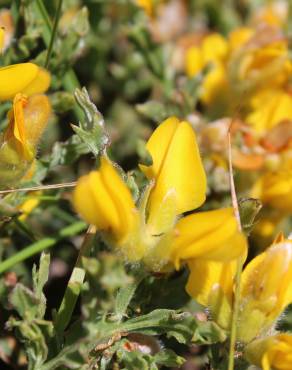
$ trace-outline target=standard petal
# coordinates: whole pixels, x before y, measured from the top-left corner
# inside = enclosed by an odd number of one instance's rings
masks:
[[[24,88],[23,93],[29,96],[36,94],[44,93],[44,92],[48,90],[49,87],[51,82],[51,78],[49,73],[44,69],[39,67],[38,72],[35,78],[31,81],[29,85],[28,85]]]
[[[176,214],[178,215],[184,212],[189,211],[198,207],[205,201],[206,187],[206,175],[202,163],[197,143],[195,134],[190,124],[186,122],[181,122],[177,127],[162,161],[160,168],[155,179],[156,183],[150,195],[148,208],[149,214],[148,224],[154,223],[162,201],[171,190],[175,193],[176,201]]]
[[[179,120],[175,117],[170,117],[159,125],[148,140],[146,147],[151,155],[153,162],[151,166],[139,165],[140,168],[146,176],[150,179],[156,178],[160,172],[162,167],[170,145],[176,130],[179,124]]]

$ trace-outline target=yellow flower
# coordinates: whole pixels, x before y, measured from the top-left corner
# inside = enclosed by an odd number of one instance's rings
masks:
[[[264,252],[257,256],[247,265],[242,274],[241,281],[241,299],[238,332],[238,339],[247,342],[251,340],[258,335],[268,330],[288,304],[292,302],[292,240],[286,240],[281,242],[274,244]]]
[[[8,114],[8,126],[4,133],[0,136],[0,173],[1,175],[0,186],[10,186],[19,181],[25,174],[33,162],[36,154],[37,144],[47,124],[51,111],[51,107],[48,98],[43,95],[35,95],[29,98],[21,94],[17,94],[14,99],[12,109]]]
[[[142,8],[143,8],[145,12],[146,12],[148,16],[152,16],[153,14],[153,0],[136,0],[138,5]]]
[[[199,207],[205,201],[206,185],[206,175],[201,160],[196,138],[194,131],[189,123],[185,121],[180,122],[177,118],[171,117],[162,123],[154,132],[147,143],[146,147],[151,155],[153,162],[152,166],[146,166],[140,165],[140,167],[149,180],[155,180],[155,184],[149,196],[147,209],[149,216],[147,222],[153,234],[157,234],[161,232],[157,226],[160,217],[161,209],[164,203],[172,201],[174,208],[173,212],[175,216]]]
[[[257,336],[268,331],[288,304],[292,302],[292,240],[280,240],[248,263],[243,272],[241,278],[240,306],[238,322],[238,335],[237,339],[243,342],[248,342]],[[189,294],[201,304],[209,307],[214,318],[223,328],[229,329],[232,310],[233,294],[233,281],[236,269],[236,261],[226,263],[203,260],[190,260],[188,264],[190,269],[190,276],[186,288]]]
[[[195,258],[200,258],[217,261],[229,261],[245,253],[246,249],[246,240],[242,233],[239,232],[234,212],[232,208],[219,209],[219,210],[196,213],[192,214],[180,219],[175,226],[174,234],[174,240],[172,248],[172,258],[178,267],[180,259],[187,260]]]
[[[187,293],[202,305],[210,308],[213,319],[223,328],[229,329],[232,311],[233,289],[233,281],[235,274],[237,261],[225,262],[225,263],[201,259],[192,259],[188,261],[190,273],[186,288]]]
[[[228,36],[229,46],[232,52],[236,51],[238,49],[244,45],[245,43],[249,41],[254,34],[255,31],[251,28],[247,27],[241,27],[232,31]]]
[[[196,209],[205,201],[206,185],[206,179],[194,133],[189,123],[172,117],[162,123],[154,132],[146,146],[153,159],[153,164],[149,166],[139,166],[150,180],[154,180],[155,184],[149,195],[147,207],[148,215],[146,223],[146,231],[156,239],[156,246],[149,251],[147,260],[152,266],[156,261],[169,260],[178,268],[181,260],[186,261],[192,258],[204,258],[212,260],[231,260],[244,253],[246,246],[244,237],[238,232],[235,218],[232,209],[228,209],[192,214],[177,220],[177,216],[185,212]],[[157,236],[164,234],[164,236],[157,240]],[[230,243],[234,244],[232,249]]]
[[[292,367],[292,335],[283,333],[281,333],[272,336],[256,340],[247,345],[245,352],[245,356],[248,361],[253,364],[260,367],[264,370],[290,370]]]
[[[292,168],[290,169],[282,168],[284,169],[273,172],[268,172],[261,176],[255,184],[252,191],[251,195],[261,200],[263,204],[268,205],[284,213],[290,214],[292,210],[292,201],[291,197],[292,191]]]
[[[40,198],[39,198],[41,193],[38,191],[39,192],[34,192],[29,195],[26,197],[24,202],[22,203],[17,207],[21,214],[19,217],[19,220],[24,221],[25,221],[28,215],[38,206],[40,202]]]
[[[288,3],[281,1],[275,1],[273,2],[269,2],[255,11],[252,18],[252,22],[257,26],[262,23],[275,27],[283,27],[287,20],[288,16]]]
[[[22,63],[0,68],[0,78],[1,82],[0,89],[0,101],[13,99],[17,93],[21,93],[25,94],[29,96],[45,92],[48,88],[50,84],[50,77],[49,73],[45,70],[32,63]]]
[[[201,45],[199,46],[194,46],[190,47],[187,51],[186,60],[186,69],[188,76],[192,77],[202,71],[210,62],[214,63],[223,62],[227,55],[228,51],[228,45],[225,39],[219,34],[214,33],[205,37]]]
[[[230,84],[235,91],[246,94],[256,92],[269,86],[269,88],[278,88],[287,83],[292,72],[292,64],[289,58],[288,41],[273,29],[268,30],[260,31],[252,36],[252,40],[247,39],[248,41],[234,51],[230,57],[228,69]]]
[[[199,73],[202,73],[205,68],[209,66],[210,70],[206,74],[203,81],[202,86],[201,99],[205,104],[209,104],[222,93],[222,89],[225,89],[227,84],[225,67],[223,66],[228,53],[228,45],[226,40],[219,34],[214,33],[206,37],[205,38],[200,46],[193,46],[188,49],[186,53],[186,72],[189,77],[193,77]]]
[[[250,102],[250,112],[246,118],[246,122],[250,124],[255,130],[259,134],[265,134],[267,131],[285,120],[292,120],[292,95],[284,90],[280,89],[268,89],[259,92],[253,96]]]
[[[228,261],[235,258],[245,250],[245,243],[242,236],[236,231],[233,213],[229,210],[200,214],[193,216],[188,216],[178,221],[178,216],[185,212],[190,211],[200,206],[205,201],[206,179],[194,132],[190,124],[185,121],[181,122],[173,116],[165,121],[154,131],[147,144],[147,148],[153,159],[152,166],[139,165],[150,181],[149,185],[141,196],[138,211],[127,187],[111,162],[102,156],[100,169],[80,179],[74,192],[73,201],[78,212],[90,223],[94,224],[98,230],[102,230],[106,240],[118,248],[128,260],[142,260],[149,269],[159,271],[173,268],[174,262],[178,266],[180,260],[185,260],[189,258],[203,258]],[[206,225],[206,218],[214,220],[224,216],[225,227],[220,223]],[[201,227],[207,232],[214,232],[209,238],[201,231]],[[236,243],[232,247],[232,252],[229,243]]]
[[[144,251],[141,251],[138,244],[135,245],[133,234],[135,235],[139,220],[138,213],[130,192],[114,165],[107,157],[102,156],[99,170],[84,176],[79,179],[73,195],[73,201],[76,209],[87,222],[96,226],[98,230],[104,231],[112,243],[121,249],[127,248],[125,252],[130,260],[140,259]]]

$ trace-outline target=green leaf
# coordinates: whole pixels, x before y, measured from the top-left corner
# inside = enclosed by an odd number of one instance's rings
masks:
[[[96,126],[89,131],[85,131],[85,130],[75,125],[71,125],[71,126],[74,131],[84,143],[88,146],[89,150],[93,153],[96,158],[105,147],[107,141],[103,135],[103,130],[98,126]]]
[[[89,153],[90,151],[89,147],[82,141],[78,135],[73,135],[65,142],[57,142],[54,146],[51,154],[46,162],[49,168],[53,168],[59,165],[70,165],[73,163],[82,155]]]
[[[124,350],[119,350],[118,349],[117,354],[118,361],[122,363],[124,367],[121,369],[126,370],[138,370],[136,369],[143,370],[158,370],[158,368],[153,362],[151,358],[151,356],[143,355],[141,352],[137,351],[133,351],[129,352]]]
[[[185,359],[183,357],[179,356],[173,351],[169,349],[165,349],[165,350],[160,351],[154,356],[154,360],[157,364],[169,367],[180,366],[185,362]]]
[[[48,279],[49,273],[50,259],[50,255],[43,252],[41,255],[40,259],[40,263],[38,271],[36,271],[36,267],[35,264],[32,271],[33,285],[34,293],[39,301],[38,310],[38,318],[43,318],[45,314],[46,308],[46,298],[44,294],[43,293],[43,288],[46,283]]]
[[[227,338],[225,331],[218,326],[215,322],[209,321],[201,322],[203,321],[197,321],[197,327],[194,332],[193,336],[192,341],[197,343],[200,344],[211,344],[220,342],[224,342]]]
[[[187,343],[191,341],[193,334],[196,329],[197,325],[196,321],[193,316],[189,313],[185,312],[179,313],[173,310],[161,309],[157,309],[146,315],[141,316],[130,320],[124,323],[124,329],[130,332],[138,332],[150,335],[158,335],[165,334],[169,337],[174,337],[178,342],[183,343]]]
[[[20,283],[18,283],[13,290],[10,296],[10,302],[17,311],[20,316],[24,319],[31,321],[38,316],[38,305],[40,301],[34,293],[30,290]]]
[[[48,253],[42,252],[40,259],[39,268],[37,272],[35,267],[34,265],[33,272],[33,281],[34,293],[35,291],[37,297],[40,298],[43,290],[44,285],[45,285],[48,280],[50,263],[50,256]]]
[[[109,144],[109,138],[105,130],[104,125],[104,121],[103,117],[96,107],[91,101],[86,88],[81,89],[83,90],[75,89],[75,96],[76,100],[84,112],[86,118],[85,121],[80,122],[78,126],[72,124],[72,128],[79,137],[88,147],[91,152],[97,157],[100,153],[104,151]]]
[[[180,109],[176,106],[173,104],[169,105],[165,104],[163,104],[160,102],[152,100],[151,100],[141,104],[137,104],[136,107],[137,111],[145,117],[157,123],[160,122],[173,115],[180,115]]]
[[[121,320],[126,313],[126,311],[134,295],[137,288],[141,281],[144,276],[140,276],[131,284],[127,286],[120,289],[119,290],[116,297],[115,310],[115,315],[117,316],[118,320]]]

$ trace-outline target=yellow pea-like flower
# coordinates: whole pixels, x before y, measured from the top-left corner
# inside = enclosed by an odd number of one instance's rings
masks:
[[[246,42],[248,42],[253,35],[254,35],[255,31],[254,29],[247,27],[239,27],[232,31],[228,36],[229,46],[232,52],[236,51],[238,49],[243,46]]]
[[[253,42],[244,43],[241,48],[237,48],[230,58],[229,62],[228,73],[231,87],[240,92],[251,93],[253,94],[269,86],[269,88],[281,88],[288,80],[292,72],[292,64],[289,58],[288,45],[287,40],[283,39],[279,41],[279,35],[272,33],[270,35],[266,35],[266,39],[263,43],[263,35],[260,33],[253,36]]]
[[[219,34],[215,33],[205,37],[201,45],[197,46],[192,46],[187,50],[186,57],[186,69],[187,75],[191,77],[202,71],[209,63],[215,63],[221,62],[227,57],[228,51],[228,42]]]
[[[232,208],[186,216],[178,220],[178,216],[185,212],[190,211],[200,206],[205,201],[206,185],[206,178],[198,148],[195,134],[190,124],[184,121],[180,122],[177,118],[171,117],[165,121],[154,131],[147,144],[147,148],[153,160],[150,166],[140,165],[141,169],[150,181],[149,185],[142,194],[137,209],[129,190],[112,163],[105,156],[101,156],[101,164],[99,170],[82,177],[78,182],[74,192],[73,201],[76,209],[85,220],[94,225],[101,231],[106,241],[121,251],[126,259],[132,261],[141,260],[151,271],[164,271],[173,269],[175,263],[178,269],[180,261],[186,262],[190,259],[203,259],[226,262],[233,260],[246,252],[246,240],[237,229],[237,225]]]
[[[154,132],[150,138],[146,146],[152,157],[153,163],[150,167],[140,165],[141,169],[150,180],[154,180],[155,184],[149,196],[147,209],[148,213],[148,218],[147,223],[155,235],[161,232],[157,227],[161,206],[164,200],[169,197],[173,199],[175,210],[175,215],[198,208],[205,201],[206,187],[206,175],[202,163],[194,131],[189,123],[185,121],[180,122],[177,118],[171,117],[162,123]]]
[[[255,94],[252,98],[250,102],[250,111],[246,118],[246,122],[250,124],[255,130],[256,134],[265,134],[267,131],[285,120],[292,120],[292,97],[290,93],[278,88],[276,89],[269,89],[263,90]]]
[[[259,178],[255,184],[252,190],[252,195],[260,199],[264,204],[269,205],[285,214],[290,214],[292,210],[292,201],[291,197],[292,191],[292,169],[284,168],[283,170],[274,172],[268,172]]]
[[[228,42],[219,34],[215,33],[205,37],[201,45],[197,46],[191,46],[186,53],[185,66],[186,72],[189,77],[192,77],[200,73],[208,66],[210,69],[206,74],[202,83],[201,92],[201,99],[205,104],[209,104],[221,95],[224,88],[225,90],[227,85],[226,73],[224,65],[229,49]]]
[[[49,87],[51,79],[49,73],[45,70],[32,63],[22,63],[0,68],[0,79],[1,83],[0,88],[0,101],[13,99],[17,93],[21,93],[25,94],[29,96],[45,92]]]
[[[292,241],[280,238],[276,242],[271,245],[267,250],[256,257],[250,262],[246,266],[241,276],[241,287],[239,309],[237,339],[245,343],[249,342],[259,335],[266,333],[275,322],[287,305],[292,302]],[[234,289],[233,285],[236,269],[236,261],[223,262],[205,259],[190,259],[188,263],[190,274],[186,288],[188,293],[201,304],[209,307],[212,315],[219,325],[226,329],[230,329],[230,323],[232,310]],[[242,254],[243,259],[246,254]]]
[[[292,302],[292,240],[286,240],[281,242],[274,244],[264,252],[257,256],[247,265],[242,274],[241,281],[241,300],[238,324],[238,339],[245,342],[248,342],[261,333],[269,329],[288,304]]]
[[[130,192],[114,165],[107,157],[102,156],[99,171],[93,171],[79,179],[73,195],[73,202],[77,210],[87,222],[96,226],[98,230],[104,231],[107,236],[113,244],[120,248],[127,256],[131,260],[140,259],[143,251],[139,250],[139,245],[132,245],[132,240],[137,231],[139,219],[137,210],[134,201]]]
[[[264,338],[258,339],[252,342],[246,346],[245,351],[245,358],[251,363],[262,368],[264,370],[290,370],[292,367],[292,335],[284,333],[280,333],[275,335]]]
[[[35,95],[29,98],[21,94],[17,94],[14,99],[13,103],[13,107],[8,114],[8,126],[5,131],[0,137],[0,172],[1,176],[0,187],[8,186],[12,186],[19,181],[26,174],[33,162],[35,157],[38,142],[48,122],[51,112],[51,107],[48,98],[43,95]]]

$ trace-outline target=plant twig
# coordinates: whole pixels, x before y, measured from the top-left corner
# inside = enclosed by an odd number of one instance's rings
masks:
[[[70,321],[79,295],[81,290],[82,285],[84,281],[85,275],[85,271],[82,267],[82,257],[88,255],[91,247],[92,243],[96,230],[94,226],[90,225],[88,229],[81,247],[75,266],[73,270],[70,278],[62,301],[54,322],[55,329],[59,334],[65,330]]]
[[[61,240],[67,237],[73,236],[78,234],[84,230],[87,226],[85,222],[79,221],[69,226],[66,227],[60,231],[56,237],[46,238],[40,240],[28,246],[19,252],[15,254],[9,258],[0,263],[0,274],[6,271],[18,263],[22,262],[32,256],[46,249],[50,248],[54,246]]]
[[[45,68],[48,68],[49,63],[51,55],[56,34],[59,21],[61,13],[62,6],[63,0],[59,0],[58,6],[57,9],[55,16],[54,22],[52,30],[51,35],[49,46],[47,51],[47,55],[45,64]]]
[[[33,4],[36,13],[39,19],[41,19],[43,23],[42,33],[42,37],[45,44],[48,49],[52,38],[53,26],[45,6],[42,0],[36,0]],[[63,85],[65,89],[69,92],[73,93],[76,88],[81,88],[77,76],[72,68],[67,70],[63,78]],[[74,107],[74,112],[78,120],[82,121],[84,117],[82,110],[76,105]]]
[[[235,289],[233,306],[231,323],[230,338],[230,343],[228,363],[228,370],[234,370],[235,351],[237,330],[237,324],[239,311],[240,291],[240,286],[241,276],[243,265],[243,261],[242,257],[239,257],[237,263],[237,267],[235,279]],[[231,191],[232,203],[239,231],[242,232],[242,227],[241,223],[239,210],[234,181],[232,161],[231,132],[230,134],[231,125],[228,132],[228,159],[229,165],[230,187]]]
[[[33,187],[20,188],[16,189],[12,189],[4,190],[0,191],[0,195],[13,193],[25,191],[24,192],[30,191],[28,192],[35,191],[44,190],[55,189],[71,187],[73,187],[75,186],[77,182],[70,182],[68,183],[62,183],[46,185],[42,185]]]

